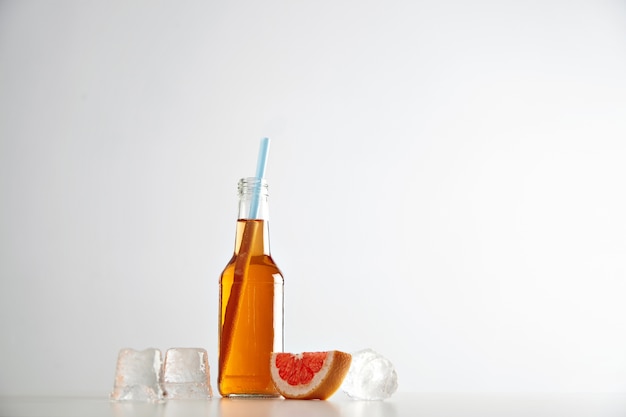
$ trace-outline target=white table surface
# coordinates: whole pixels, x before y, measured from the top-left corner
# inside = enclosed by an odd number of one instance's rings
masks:
[[[149,417],[189,417],[200,416],[223,417],[354,417],[358,416],[373,417],[396,417],[413,416],[436,417],[544,417],[626,417],[626,393],[588,394],[460,394],[398,393],[390,399],[383,401],[353,401],[341,393],[326,401],[307,401],[272,399],[223,399],[219,397],[204,401],[170,401],[158,404],[123,402],[111,402],[106,398],[66,397],[0,397],[0,417]]]

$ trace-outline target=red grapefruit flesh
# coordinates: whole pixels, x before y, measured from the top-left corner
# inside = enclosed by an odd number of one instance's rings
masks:
[[[272,379],[276,388],[280,394],[289,399],[326,399],[333,395],[341,385],[349,369],[351,361],[351,354],[335,350],[324,352],[282,353],[272,353],[270,367]]]

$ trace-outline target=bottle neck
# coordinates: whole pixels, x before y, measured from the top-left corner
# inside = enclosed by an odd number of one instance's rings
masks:
[[[253,178],[244,178],[239,181],[238,189],[239,193],[239,202],[237,226],[235,250],[235,255],[246,256],[255,256],[270,255],[269,231],[268,187],[266,181]]]
[[[268,195],[261,195],[257,197],[257,202],[255,202],[253,196],[250,194],[240,194],[238,212],[238,220],[262,220],[269,221]]]
[[[242,256],[270,256],[269,229],[268,221],[259,219],[238,219],[237,224],[236,232],[235,255]]]
[[[239,204],[238,219],[248,219],[269,220],[268,199],[268,186],[266,181],[262,179],[252,178],[242,178],[238,184]]]

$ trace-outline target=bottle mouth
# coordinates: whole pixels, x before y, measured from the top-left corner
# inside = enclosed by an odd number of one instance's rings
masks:
[[[249,195],[253,195],[256,193],[263,196],[268,196],[268,185],[266,180],[264,179],[253,177],[246,177],[240,179],[238,185],[238,192],[240,196]]]

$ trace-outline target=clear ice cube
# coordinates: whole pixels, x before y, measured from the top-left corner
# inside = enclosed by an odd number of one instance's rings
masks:
[[[151,348],[140,351],[126,348],[119,351],[118,357],[113,391],[110,396],[111,400],[122,401],[141,401],[156,402],[162,400],[163,396],[163,392],[160,385],[161,363],[161,354],[160,350]]]
[[[205,349],[197,348],[172,348],[167,350],[163,367],[162,384],[167,399],[204,399],[212,397],[212,388],[210,382],[210,371],[208,361],[208,355]]]
[[[390,397],[397,389],[398,385],[397,380],[397,375],[393,364],[386,358],[372,349],[365,349],[352,354],[352,359],[350,368],[345,378],[341,388],[348,396],[354,399],[367,400],[383,400]]]

